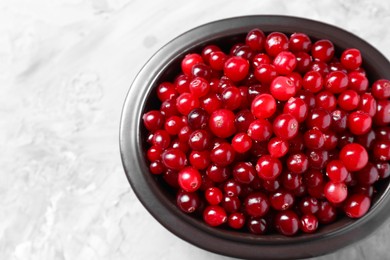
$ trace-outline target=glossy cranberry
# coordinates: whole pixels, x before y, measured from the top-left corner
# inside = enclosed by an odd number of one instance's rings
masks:
[[[337,101],[336,98],[332,92],[325,90],[316,94],[316,107],[324,109],[330,112],[331,112],[335,109],[337,105]]]
[[[156,161],[151,162],[149,166],[149,169],[152,174],[154,174],[158,175],[163,173],[166,169],[164,165],[160,160],[156,160]]]
[[[178,182],[181,188],[186,191],[189,192],[193,192],[199,189],[202,181],[202,179],[201,175],[198,170],[192,167],[187,167],[183,169],[178,173]]]
[[[335,51],[335,49],[333,44],[331,41],[324,39],[323,40],[319,40],[315,42],[312,46],[311,51],[311,53],[314,58],[315,59],[324,62],[328,62],[333,58]]]
[[[360,144],[368,150],[371,150],[373,147],[374,143],[377,138],[376,137],[376,133],[372,130],[371,129],[368,133],[361,135],[357,136],[356,138],[356,142]]]
[[[283,75],[287,75],[291,73],[295,68],[297,64],[297,62],[295,56],[292,52],[287,51],[283,51],[279,53],[278,53],[276,57],[274,58],[273,63],[278,74]]]
[[[164,128],[169,134],[173,136],[178,134],[183,126],[185,125],[183,122],[181,117],[177,116],[171,116],[165,120]]]
[[[216,45],[208,45],[204,47],[201,53],[202,58],[207,64],[209,61],[210,57],[213,52],[219,51],[222,49]]]
[[[304,172],[308,169],[309,163],[308,159],[306,155],[302,153],[295,153],[297,154],[293,154],[288,157],[286,163],[288,170],[296,174],[300,174]]]
[[[287,191],[277,191],[271,195],[269,201],[270,199],[270,205],[276,210],[281,211],[289,209],[293,206],[294,202],[294,197],[292,193]]]
[[[254,192],[252,193],[244,199],[245,212],[250,216],[255,217],[261,217],[265,215],[268,211],[270,206],[270,204],[266,195],[260,192]]]
[[[292,236],[296,234],[299,230],[299,219],[297,215],[294,211],[290,210],[285,210],[287,211],[282,211],[277,214],[275,218],[275,226],[278,232],[286,236]]]
[[[227,77],[234,81],[240,81],[244,79],[247,75],[249,71],[249,64],[247,60],[241,57],[240,57],[235,56],[228,59],[227,60],[224,65],[224,72]]]
[[[228,223],[229,227],[233,228],[234,229],[240,229],[244,227],[245,223],[245,216],[243,213],[239,212],[235,212],[231,214],[230,214],[228,218]]]
[[[237,132],[247,132],[248,129],[250,124],[255,120],[255,118],[252,113],[248,110],[240,110],[236,115],[235,119],[235,123],[237,130]]]
[[[166,167],[173,170],[180,170],[185,167],[186,161],[186,157],[185,153],[181,150],[176,148],[168,148],[162,153],[161,157],[162,161],[165,166]]]
[[[374,82],[371,87],[371,92],[374,97],[379,100],[382,99],[386,99],[390,98],[390,81],[385,79],[381,79]]]
[[[178,111],[183,115],[187,115],[194,109],[200,106],[199,100],[192,94],[190,93],[182,93],[176,100],[176,106]]]
[[[221,100],[224,108],[232,111],[240,107],[242,98],[241,95],[240,90],[236,87],[230,86],[232,87],[226,87],[221,94]]]
[[[201,202],[197,194],[198,193],[183,191],[185,190],[182,190],[178,192],[176,196],[176,203],[181,210],[186,213],[192,213],[198,209],[200,207],[201,203]]]
[[[338,61],[337,58],[333,58],[333,59],[329,64],[329,70],[332,71],[341,71],[345,73],[348,73],[347,69],[341,64],[342,63]]]
[[[376,141],[373,146],[373,157],[375,160],[382,161],[389,161],[390,159],[390,141]]]
[[[380,126],[384,126],[390,124],[390,100],[378,100],[377,103],[377,109],[375,114],[373,118],[375,125]]]
[[[336,204],[339,203],[343,202],[347,197],[348,193],[347,186],[342,182],[332,182],[330,181],[326,183],[324,187],[324,194],[328,201],[329,201]]]
[[[146,158],[151,162],[162,159],[161,158],[161,155],[163,151],[164,150],[160,147],[156,146],[151,146],[147,151]]]
[[[321,131],[325,132],[329,129],[332,122],[331,116],[327,110],[320,108],[314,108],[309,114],[306,120],[306,124],[308,128],[316,128],[320,130]]]
[[[253,140],[258,141],[265,141],[269,139],[272,135],[273,131],[272,130],[272,126],[270,122],[268,120],[260,118],[255,120],[249,125],[247,133]]]
[[[313,129],[311,129],[305,132],[303,137],[305,146],[310,149],[319,149],[323,147],[325,142],[324,134],[319,130],[315,128]]]
[[[210,67],[214,70],[218,71],[222,71],[224,69],[224,65],[227,59],[228,58],[226,54],[221,51],[215,51],[210,54],[209,63]]]
[[[154,132],[162,128],[164,124],[164,117],[162,113],[160,111],[156,110],[151,110],[143,115],[143,117],[142,117],[144,125],[148,131],[153,132]]]
[[[294,96],[296,93],[296,88],[294,83],[289,77],[283,76],[277,76],[272,82],[270,86],[270,91],[273,97],[278,100],[282,101],[286,101],[290,98]]]
[[[211,135],[205,130],[194,130],[190,135],[188,141],[188,143],[191,149],[197,151],[201,151],[209,148],[211,144]]]
[[[210,152],[206,150],[202,151],[196,151],[194,150],[190,153],[189,157],[189,161],[191,165],[195,168],[199,170],[203,170],[207,168],[211,161],[210,160]]]
[[[307,215],[303,215],[300,220],[300,228],[303,232],[307,233],[311,233],[315,232],[318,228],[318,220],[316,216],[311,214]]]
[[[304,147],[303,136],[301,133],[298,133],[295,137],[289,140],[288,139],[289,147],[288,149],[289,153],[296,153],[301,152]]]
[[[316,214],[318,212],[319,208],[319,203],[317,199],[312,197],[305,197],[304,199],[303,197],[299,203],[299,208],[300,212],[304,215],[312,214]]]
[[[273,139],[272,137],[268,143],[268,151],[271,156],[275,158],[279,158],[282,157],[287,154],[289,145],[288,142],[283,139],[279,137],[274,137]]]
[[[368,160],[368,154],[364,147],[359,144],[355,143],[345,145],[341,150],[340,153],[340,159],[344,164],[348,171],[356,171],[360,170],[367,164]]]
[[[234,120],[235,122],[235,116],[233,112],[229,110],[225,109],[220,109],[215,111],[210,115],[209,122],[209,127],[213,134],[221,138],[226,138],[234,134],[236,130]]]
[[[265,218],[253,217],[251,217],[248,221],[247,226],[250,233],[258,235],[262,235],[266,233],[269,228],[269,224]]]
[[[174,83],[176,92],[178,92],[180,94],[187,92],[189,92],[189,89],[190,77],[186,75],[182,74],[181,74],[175,79]]]
[[[344,72],[338,71],[332,71],[334,72],[330,72],[326,77],[324,86],[326,90],[328,90],[333,93],[337,94],[342,92],[346,90],[348,86],[348,77]]]
[[[344,210],[346,215],[351,218],[359,218],[366,214],[371,205],[371,201],[369,197],[365,195],[361,194],[352,194],[352,195],[348,197],[344,205]]]
[[[269,64],[271,63],[271,59],[267,54],[263,53],[260,53],[256,54],[253,58],[252,63],[254,68],[258,67],[261,64]]]
[[[306,118],[308,114],[308,105],[302,99],[293,97],[286,102],[283,109],[283,113],[292,115],[299,123],[303,122]]]
[[[278,56],[276,55],[280,53],[280,52],[288,50],[288,42],[289,42],[288,38],[284,33],[278,32],[271,32],[266,38],[265,45],[265,49],[268,55],[272,57]]]
[[[348,127],[351,133],[355,135],[362,135],[368,133],[371,129],[372,122],[372,118],[366,113],[361,111],[355,111],[348,115],[348,117],[347,121]]]
[[[252,139],[245,133],[239,133],[235,135],[232,140],[232,146],[235,151],[239,153],[244,153],[250,150],[252,146]]]
[[[256,52],[251,49],[248,45],[244,45],[242,46],[241,46],[235,50],[234,55],[235,56],[244,58],[245,60],[252,61],[252,60],[256,54]]]
[[[290,172],[285,172],[281,175],[281,179],[282,185],[285,189],[292,191],[298,188],[302,183],[302,176],[303,175]]]
[[[324,144],[322,148],[323,149],[329,151],[330,151],[336,148],[338,143],[338,137],[333,131],[329,131],[323,134],[324,140]]]
[[[360,96],[360,102],[359,100],[358,110],[360,110],[366,113],[370,116],[372,117],[375,115],[377,108],[377,103],[373,96],[372,95],[368,93],[364,93],[364,94]]]
[[[248,184],[252,182],[255,178],[257,174],[255,169],[253,165],[251,163],[247,162],[240,162],[236,164],[235,164],[232,171],[233,178],[238,182],[242,184]]]
[[[337,213],[336,209],[330,202],[326,201],[321,201],[319,210],[316,215],[316,216],[321,224],[327,224],[335,221],[337,217]]]
[[[267,85],[271,83],[277,76],[278,75],[276,69],[274,65],[270,64],[259,64],[254,70],[254,75],[257,80],[261,83]]]
[[[219,94],[214,93],[210,93],[203,97],[202,97],[199,99],[200,103],[200,107],[204,109],[208,114],[210,114],[215,111],[221,108],[222,108],[222,102],[219,96]]]
[[[232,146],[228,143],[222,143],[222,144],[212,149],[210,153],[210,158],[212,162],[216,165],[224,167],[230,164],[234,161],[235,153],[235,152]]]
[[[358,93],[356,91],[352,90],[344,90],[339,96],[337,102],[340,108],[341,108],[347,111],[351,111],[356,109],[359,105],[360,101],[360,97]]]
[[[341,110],[334,110],[331,115],[332,119],[331,124],[331,129],[337,133],[341,133],[345,131],[347,127],[347,114],[345,111]]]
[[[226,181],[230,176],[231,173],[229,168],[228,167],[224,167],[218,166],[214,164],[210,164],[208,168],[206,170],[206,175],[214,182],[218,183]]]
[[[358,184],[363,185],[371,185],[375,183],[379,178],[379,174],[378,170],[375,166],[375,165],[369,162],[364,168],[360,170],[355,173],[356,181],[357,179]]]
[[[179,113],[176,106],[176,100],[174,99],[170,99],[163,102],[160,107],[161,114],[166,118],[168,118],[175,115],[179,115]]]
[[[188,119],[188,126],[193,130],[201,129],[205,129],[208,125],[209,116],[207,112],[204,109],[200,108],[195,108],[189,113],[187,117]]]
[[[344,147],[345,145],[350,144],[356,142],[356,138],[355,137],[351,132],[347,131],[342,133],[339,135],[339,140],[337,146],[340,149]]]
[[[207,65],[203,63],[196,63],[192,68],[192,75],[193,77],[197,77],[202,78],[206,80],[210,80],[211,76],[212,76],[212,72],[211,68]]]
[[[361,54],[359,50],[354,48],[350,48],[343,51],[343,52],[340,59],[341,64],[347,69],[350,70],[354,70],[360,67],[362,63],[362,58]]]
[[[225,210],[228,214],[236,212],[240,209],[241,205],[241,200],[236,196],[229,196],[225,195],[221,203],[221,205]]]
[[[160,84],[159,85],[157,89],[157,95],[160,101],[163,102],[166,100],[173,98],[177,95],[176,88],[175,90],[175,85],[169,82],[164,82]]]
[[[375,135],[377,140],[382,141],[390,141],[390,127],[388,126],[384,127],[379,127],[375,129]]]
[[[268,118],[272,116],[276,111],[276,103],[275,99],[272,95],[268,94],[263,94],[256,96],[252,102],[251,107],[251,111],[253,115],[257,118]]]
[[[298,122],[292,115],[288,114],[281,114],[274,119],[273,126],[273,132],[274,132],[276,136],[281,138],[284,140],[288,140],[294,138],[297,134],[299,129],[299,125]]]
[[[316,93],[322,90],[323,86],[323,80],[322,76],[319,72],[315,71],[309,71],[304,75],[302,83],[303,88],[313,93]]]
[[[277,178],[281,173],[282,169],[282,165],[279,159],[271,157],[270,155],[264,155],[259,158],[256,165],[256,170],[259,177],[264,180],[272,180]]]
[[[158,130],[153,134],[152,143],[153,145],[161,148],[164,149],[169,147],[171,140],[171,138],[168,132],[164,130]]]
[[[203,59],[202,58],[199,54],[193,53],[189,54],[187,54],[183,59],[181,63],[181,67],[184,74],[189,76],[192,75],[192,69],[194,65],[199,63],[203,63]]]
[[[302,74],[306,73],[310,68],[312,62],[312,58],[308,53],[304,52],[297,52],[299,53],[295,53],[296,61],[297,59],[297,64],[295,70],[296,71]]]
[[[329,159],[329,155],[328,151],[322,150],[308,150],[306,153],[309,161],[309,165],[313,168],[317,169],[321,169],[325,167]]]
[[[348,88],[355,91],[360,94],[362,94],[367,91],[369,84],[369,82],[367,78],[364,74],[361,73],[356,71],[351,71],[353,72],[348,73]]]
[[[307,187],[316,187],[320,186],[323,182],[323,176],[322,172],[317,169],[310,169],[306,172],[305,172],[303,177],[305,183]]]
[[[311,49],[312,42],[308,35],[307,35],[303,33],[294,33],[290,36],[289,43],[289,50],[295,53],[298,52],[309,52]]]
[[[267,191],[270,192],[275,192],[280,189],[281,185],[281,183],[280,178],[277,178],[273,180],[263,180],[262,183],[262,188]]]
[[[185,127],[182,127],[178,134],[178,139],[182,142],[188,142],[190,138],[190,136],[192,132],[192,130],[187,126],[183,126]]]
[[[266,37],[263,31],[257,28],[255,28],[248,32],[248,33],[246,36],[245,42],[252,50],[257,51],[261,51],[264,49],[264,45],[266,38]]]
[[[389,177],[390,175],[390,164],[387,162],[376,162],[375,165],[378,171],[379,177],[381,179],[385,179]]]
[[[194,77],[189,84],[189,89],[193,96],[197,98],[204,96],[209,93],[210,87],[209,83],[205,78],[199,77]]]
[[[203,213],[203,219],[208,225],[213,226],[217,226],[221,225],[226,222],[227,222],[227,214],[223,207],[216,205],[211,205],[206,207]]]
[[[341,160],[333,160],[329,162],[326,167],[326,173],[328,177],[333,183],[344,182],[346,179],[348,175],[348,171],[344,164]]]

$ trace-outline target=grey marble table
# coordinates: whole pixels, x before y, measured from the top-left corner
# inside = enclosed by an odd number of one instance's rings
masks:
[[[377,0],[291,1],[287,0],[239,1],[204,1],[88,0],[35,0],[0,0],[0,7],[0,176],[0,260],[30,259],[34,260],[91,259],[179,259],[230,259],[197,248],[174,236],[155,221],[139,202],[130,188],[121,166],[118,144],[118,130],[121,108],[129,85],[141,67],[154,52],[174,37],[191,28],[216,19],[249,14],[281,14],[307,17],[343,27],[364,38],[390,58],[390,2]],[[354,245],[317,259],[389,259],[390,221],[370,237]]]

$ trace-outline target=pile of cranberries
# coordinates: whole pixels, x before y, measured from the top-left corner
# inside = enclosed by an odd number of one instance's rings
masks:
[[[200,217],[210,226],[221,226],[255,234],[278,233],[289,236],[300,232],[313,233],[322,225],[333,222],[339,217],[345,215],[351,218],[360,218],[369,210],[376,188],[377,182],[390,176],[390,80],[380,79],[370,83],[364,70],[360,50],[352,48],[343,50],[336,57],[334,44],[327,39],[313,40],[304,33],[295,33],[289,36],[280,32],[265,33],[259,29],[252,29],[244,40],[225,49],[216,45],[206,45],[200,53],[188,53],[181,61],[181,69],[173,82],[161,82],[156,90],[158,98],[161,102],[160,109],[146,112],[143,116],[143,123],[149,133],[147,138],[148,148],[146,155],[151,173],[163,179],[176,193],[176,205],[184,212]]]

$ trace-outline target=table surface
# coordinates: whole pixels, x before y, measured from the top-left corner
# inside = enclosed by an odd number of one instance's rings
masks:
[[[390,2],[377,0],[298,1],[278,0],[268,1],[200,1],[82,0],[33,1],[21,0],[0,0],[0,142],[2,153],[0,157],[0,248],[0,259],[60,259],[195,259],[230,259],[198,248],[178,238],[162,227],[142,206],[129,186],[121,165],[118,143],[119,122],[122,105],[130,84],[139,70],[152,54],[171,39],[191,28],[218,19],[249,14],[280,14],[306,17],[336,25],[352,32],[368,41],[390,59],[390,37],[388,26],[390,22]],[[370,237],[354,245],[317,259],[389,259],[390,222],[388,221]]]

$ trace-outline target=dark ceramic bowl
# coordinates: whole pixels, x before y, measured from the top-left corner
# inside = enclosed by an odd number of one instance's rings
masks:
[[[157,98],[155,89],[159,82],[173,79],[180,69],[180,62],[186,53],[201,50],[205,45],[213,43],[223,46],[230,45],[233,41],[244,37],[247,32],[254,28],[260,28],[265,32],[280,31],[289,35],[295,32],[303,32],[309,35],[313,40],[320,39],[328,39],[333,42],[339,55],[341,50],[352,47],[360,50],[364,60],[363,66],[367,72],[370,82],[380,78],[390,79],[390,63],[386,58],[367,42],[348,32],[330,25],[310,20],[292,17],[280,16],[247,16],[221,20],[198,27],[179,36],[164,46],[149,60],[136,77],[127,95],[122,114],[120,130],[120,146],[123,165],[128,179],[134,191],[142,203],[153,216],[165,227],[179,237],[201,248],[220,254],[239,258],[252,259],[273,259],[302,258],[311,257],[333,252],[338,249],[351,244],[365,237],[376,230],[389,217],[390,207],[390,189],[388,179],[379,188],[369,212],[362,218],[355,220],[345,217],[332,224],[322,227],[315,234],[302,234],[292,237],[287,237],[275,234],[261,236],[218,228],[209,227],[201,220],[182,212],[176,207],[174,196],[163,182],[148,172],[148,164],[145,158],[147,132],[142,123],[142,116],[146,111],[159,108],[159,102]]]

